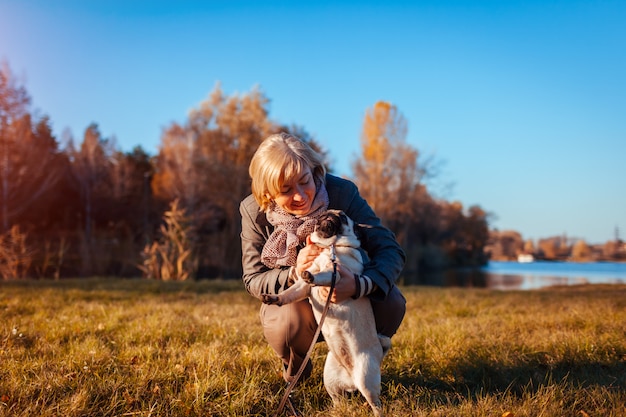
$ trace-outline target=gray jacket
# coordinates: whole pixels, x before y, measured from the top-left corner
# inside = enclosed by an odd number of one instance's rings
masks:
[[[380,300],[384,299],[394,285],[405,263],[405,255],[392,232],[381,224],[380,220],[360,194],[355,184],[348,180],[331,175],[326,175],[326,186],[329,197],[329,208],[343,210],[355,223],[369,225],[363,231],[361,243],[369,258],[365,263],[363,274],[371,278],[378,288],[370,297]],[[274,229],[251,194],[240,203],[240,211],[242,218],[242,229],[241,233],[243,278],[247,291],[258,299],[261,294],[276,294],[288,288],[289,267],[270,269],[261,262],[261,254],[263,246]]]

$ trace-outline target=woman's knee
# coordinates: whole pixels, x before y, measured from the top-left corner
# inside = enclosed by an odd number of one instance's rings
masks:
[[[395,285],[389,293],[385,300],[381,301],[376,301],[372,300],[372,306],[376,324],[377,332],[386,336],[391,337],[395,334],[403,320],[406,310],[406,299]]]
[[[264,305],[261,310],[261,319],[265,336],[269,344],[276,349],[279,346],[289,347],[302,344],[303,340],[309,344],[317,325],[311,307],[307,300],[295,303],[281,306],[269,305]]]

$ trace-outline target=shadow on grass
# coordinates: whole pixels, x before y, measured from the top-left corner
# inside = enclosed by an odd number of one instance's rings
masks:
[[[401,385],[409,391],[414,391],[419,388],[446,395],[452,393],[462,398],[474,400],[486,394],[508,393],[518,397],[527,394],[537,393],[547,386],[558,385],[571,389],[604,388],[626,395],[626,362],[623,355],[615,355],[615,360],[606,362],[590,361],[565,361],[548,364],[533,361],[517,366],[504,366],[480,360],[459,364],[453,369],[452,374],[438,375],[420,372],[416,374],[386,372],[383,376],[383,385],[393,382]]]

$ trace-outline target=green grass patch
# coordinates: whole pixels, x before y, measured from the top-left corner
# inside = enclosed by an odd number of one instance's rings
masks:
[[[247,294],[239,281],[161,282],[142,280],[94,279],[87,280],[0,282],[0,416],[271,416],[280,401],[284,386],[280,373],[280,363],[264,340],[258,314],[260,302]],[[383,402],[388,416],[501,416],[508,412],[515,416],[626,416],[626,286],[588,286],[559,288],[527,292],[505,292],[480,289],[403,288],[408,304],[407,315],[383,364]],[[325,344],[319,344],[314,351],[315,370],[312,377],[293,394],[299,409],[307,416],[370,416],[370,409],[358,394],[345,399],[345,403],[334,409],[323,387],[321,374],[326,351]]]

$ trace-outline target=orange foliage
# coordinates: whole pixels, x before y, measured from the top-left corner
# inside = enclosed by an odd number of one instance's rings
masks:
[[[353,169],[355,173],[355,180],[358,184],[361,192],[373,208],[382,219],[388,222],[400,215],[411,215],[412,197],[418,190],[423,173],[417,163],[418,152],[405,142],[407,129],[405,120],[396,107],[387,102],[379,101],[370,109],[366,112],[361,139],[362,156],[353,162]]]
[[[178,199],[182,208],[189,212],[193,227],[199,231],[198,249],[204,253],[201,260],[211,267],[227,264],[240,264],[239,253],[240,249],[238,207],[240,202],[250,191],[248,172],[249,163],[260,142],[278,128],[268,118],[268,100],[256,88],[244,95],[225,96],[218,85],[205,101],[190,112],[187,122],[181,125],[173,123],[163,134],[152,183],[153,194],[159,199],[166,202]]]

